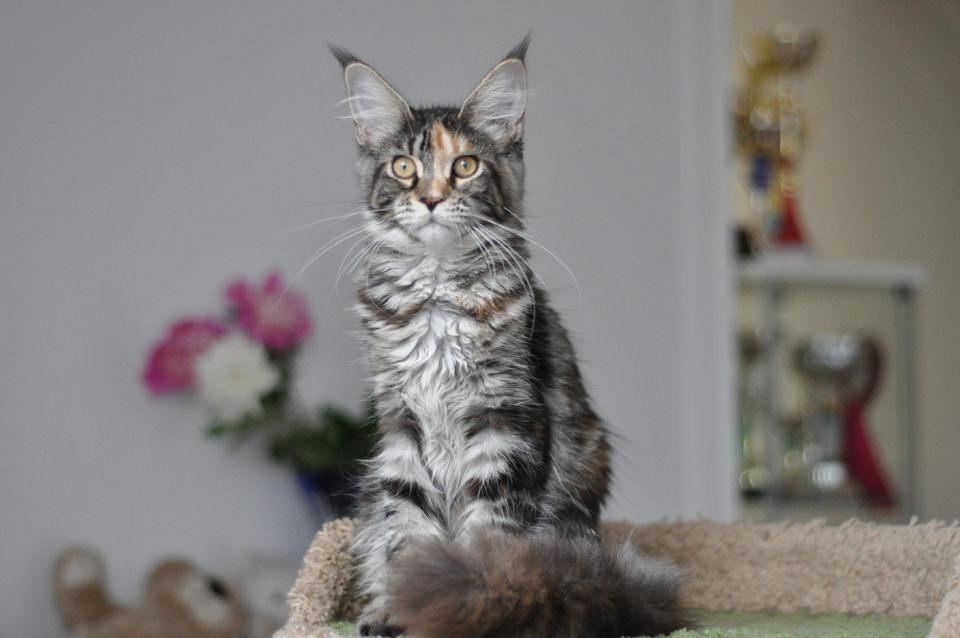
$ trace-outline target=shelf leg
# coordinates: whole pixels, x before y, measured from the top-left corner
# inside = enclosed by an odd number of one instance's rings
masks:
[[[778,284],[772,283],[761,286],[762,312],[759,335],[761,351],[760,356],[765,386],[762,395],[761,409],[764,421],[764,456],[769,478],[767,491],[765,519],[769,521],[780,520],[783,516],[783,481],[782,462],[784,451],[783,435],[779,415],[780,410],[778,393],[779,371],[777,354],[780,335],[779,314],[783,288]]]
[[[913,364],[914,328],[914,291],[908,287],[901,287],[894,290],[896,338],[895,361],[898,381],[896,391],[897,397],[899,449],[898,453],[899,477],[899,503],[900,517],[903,522],[908,522],[911,517],[918,514],[917,507],[914,462],[916,439],[915,429]]]

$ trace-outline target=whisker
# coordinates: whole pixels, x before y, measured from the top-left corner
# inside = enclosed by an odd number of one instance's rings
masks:
[[[514,248],[501,238],[496,237],[493,233],[488,230],[484,229],[485,234],[489,237],[491,243],[503,249],[503,253],[512,257],[515,262],[521,262],[525,267],[523,271],[525,277],[529,277],[528,273],[532,273],[549,292],[549,288],[546,283],[531,267],[528,261]]]
[[[347,214],[330,217],[314,221],[299,227],[284,232],[280,237],[284,237],[293,233],[321,224],[344,220],[364,212],[364,209],[369,207],[369,204],[363,204]]]
[[[385,240],[382,238],[374,242],[369,243],[361,249],[347,265],[345,273],[346,274],[352,273],[359,264],[363,257],[371,251],[373,245]]]
[[[268,214],[283,215],[287,215],[305,210],[331,206],[356,205],[361,204],[356,200],[322,200],[309,202],[293,206],[275,210],[270,209]]]
[[[319,249],[311,259],[311,261],[315,260],[316,258],[344,241],[364,232],[365,232],[365,228],[363,226],[349,230],[330,240],[323,246]]]
[[[582,312],[582,296],[578,281],[573,273],[565,263],[551,251],[541,244],[523,233],[485,217],[472,213],[466,213],[469,215],[484,222],[491,224],[524,240],[539,248],[545,252],[562,266],[570,276],[574,283],[577,291],[579,308]]]
[[[330,241],[314,254],[292,280],[285,289],[284,294],[292,286],[303,273],[308,268],[320,258],[324,254],[338,245],[366,231],[362,227],[360,228],[351,230]]]
[[[381,244],[386,241],[385,237],[379,239],[370,243],[368,232],[388,224],[385,220],[376,220],[370,224],[362,227],[362,231],[366,231],[365,236],[353,244],[344,256],[341,262],[333,288],[328,296],[328,308],[332,299],[333,293],[336,292],[339,302],[344,303],[340,296],[339,285],[341,279],[344,274],[353,271],[366,254],[370,252],[372,247]],[[352,251],[359,245],[366,241],[368,242],[358,253],[348,260]]]
[[[339,266],[336,279],[334,285],[329,294],[327,304],[328,310],[332,299],[333,294],[335,291],[339,301],[343,304],[343,300],[340,296],[339,287],[339,283],[344,272],[344,266],[354,249],[367,239],[365,236],[352,245],[345,254]],[[362,256],[367,247],[364,247],[358,254]]]
[[[327,110],[331,110],[340,106],[344,104],[348,104],[351,100],[350,96],[347,98],[342,100],[336,103]]]
[[[521,225],[522,229],[529,231],[534,239],[540,241],[538,237],[531,227],[527,224],[525,220],[504,205],[496,203],[492,200],[478,196],[475,197],[492,206],[499,208],[513,216]]]
[[[344,256],[338,269],[336,280],[337,284],[344,273],[348,272],[349,268],[345,269],[343,265],[348,264],[348,258],[356,247],[368,239],[367,237],[363,237],[358,241],[354,243]],[[362,257],[368,248],[368,246],[364,246],[354,257]],[[351,258],[349,263],[353,263],[353,258]]]
[[[539,274],[531,267],[527,259],[502,239],[496,237],[495,241],[504,247],[504,249],[512,253],[515,257],[523,262],[526,266],[528,271],[536,277],[548,292],[550,291],[549,287]]]
[[[474,229],[468,227],[465,229],[469,236],[474,239],[485,265],[492,271],[494,285],[496,285],[497,275],[496,268],[496,264],[486,247],[486,241],[475,234]]]
[[[367,261],[367,268],[365,276],[365,287],[368,299],[374,300],[370,288],[370,274],[373,263],[375,260],[378,253],[386,243],[386,237],[375,243],[376,247],[373,252],[369,257]]]
[[[497,252],[500,256],[509,261],[513,268],[514,272],[520,276],[520,281],[521,285],[530,297],[531,309],[530,330],[527,338],[532,339],[536,323],[537,307],[536,293],[533,285],[528,276],[529,266],[525,269],[519,265],[519,263],[511,258],[511,253],[517,255],[516,251],[512,250],[505,243],[498,241],[488,230],[479,228],[485,235],[490,237],[492,242],[491,248]],[[501,250],[501,247],[508,251]]]

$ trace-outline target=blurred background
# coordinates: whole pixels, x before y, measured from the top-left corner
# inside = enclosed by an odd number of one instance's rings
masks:
[[[885,521],[960,518],[959,331],[960,282],[960,3],[950,0],[916,2],[743,0],[583,3],[543,1],[470,3],[0,2],[0,574],[0,637],[65,635],[53,601],[51,570],[58,551],[76,542],[97,548],[107,564],[111,594],[122,603],[138,604],[149,568],[166,555],[181,555],[235,583],[265,561],[296,566],[322,520],[289,466],[271,462],[258,439],[236,449],[205,436],[211,415],[194,394],[153,397],[141,379],[151,349],[178,318],[222,314],[227,283],[278,271],[308,303],[314,329],[297,354],[291,391],[307,406],[334,404],[360,415],[366,389],[351,315],[350,240],[309,263],[317,250],[352,227],[311,223],[351,212],[360,202],[353,170],[356,150],[339,68],[327,44],[341,45],[370,63],[413,104],[458,103],[531,28],[526,144],[528,223],[544,250],[534,249],[534,262],[574,338],[589,389],[617,437],[616,483],[606,517],[642,523],[677,517],[721,520],[860,516]],[[733,111],[757,37],[787,24],[816,30],[819,44],[809,65],[787,80],[802,111],[803,145],[792,176],[805,241],[786,250],[758,244],[757,191],[749,157],[734,144]],[[840,422],[847,378],[804,373],[794,354],[817,335],[877,340],[883,350],[883,379],[863,414],[875,461],[885,473],[893,506],[868,507],[857,484],[821,490],[810,445],[824,446],[822,423]],[[736,260],[732,231],[754,230],[755,257]],[[903,316],[910,318],[909,359],[902,358]],[[857,281],[821,283],[838,272]]]

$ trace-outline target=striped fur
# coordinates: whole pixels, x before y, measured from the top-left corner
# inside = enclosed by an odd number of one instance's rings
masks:
[[[421,572],[407,568],[432,547],[465,552],[463,560],[487,566],[489,551],[473,562],[472,548],[506,547],[503,556],[542,557],[549,546],[557,546],[557,560],[596,562],[599,549],[583,552],[576,548],[598,544],[597,520],[608,491],[611,451],[605,426],[591,408],[568,337],[531,272],[523,221],[523,181],[522,132],[526,95],[525,40],[486,77],[460,108],[413,108],[371,68],[343,50],[333,49],[343,66],[360,152],[358,170],[368,202],[361,219],[366,238],[358,282],[359,309],[382,437],[363,484],[357,547],[362,584],[372,601],[357,624],[360,635],[397,635],[407,623],[411,635],[439,635],[422,628],[463,622],[456,614],[423,619],[397,595],[410,587],[422,591]],[[492,533],[536,540],[526,551],[489,540]],[[612,570],[609,581],[615,584],[628,573],[648,571],[640,565]],[[675,608],[676,576],[671,575],[664,597]],[[673,628],[683,623],[675,613]],[[570,627],[564,635],[580,635]],[[463,607],[452,602],[443,609]]]

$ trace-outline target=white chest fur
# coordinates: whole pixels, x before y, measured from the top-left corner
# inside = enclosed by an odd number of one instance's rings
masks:
[[[389,389],[414,416],[420,427],[424,462],[447,496],[457,493],[463,485],[464,456],[468,454],[463,422],[466,413],[480,401],[477,357],[479,342],[485,329],[483,325],[454,304],[462,291],[456,288],[448,272],[439,261],[425,261],[405,274],[403,282],[406,292],[393,298],[399,307],[418,307],[418,311],[401,323],[382,322],[372,329],[370,345],[375,363],[375,382],[380,390]]]

